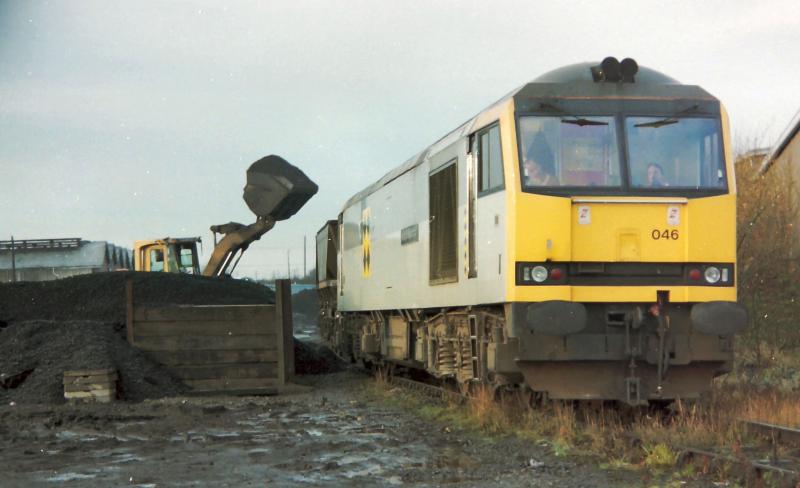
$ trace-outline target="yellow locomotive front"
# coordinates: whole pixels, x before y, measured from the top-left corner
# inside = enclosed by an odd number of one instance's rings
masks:
[[[508,293],[506,343],[516,346],[516,365],[528,386],[553,398],[588,399],[618,399],[632,404],[695,397],[709,388],[712,377],[730,369],[733,335],[746,326],[746,312],[736,302],[736,248],[735,185],[727,117],[719,101],[699,87],[683,85],[658,72],[609,58],[601,66],[575,65],[550,73],[521,89],[513,96],[513,112],[505,117],[516,126],[509,144],[517,149],[506,168],[507,191]]]

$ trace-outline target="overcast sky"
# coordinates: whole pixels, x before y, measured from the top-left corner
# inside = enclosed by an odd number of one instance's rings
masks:
[[[267,154],[278,154],[305,171],[321,190],[292,220],[280,223],[247,251],[237,274],[264,277],[286,270],[286,249],[291,249],[292,269],[302,271],[302,236],[308,236],[309,268],[313,267],[313,236],[326,220],[334,218],[347,198],[511,90],[556,67],[583,61],[600,61],[604,56],[631,57],[684,83],[700,85],[723,101],[729,111],[737,149],[772,145],[800,107],[800,21],[794,1],[549,2],[361,1],[140,1],[136,2],[0,0],[0,238],[81,237],[131,247],[134,239],[203,235],[206,255],[212,246],[208,226],[233,220],[248,224],[255,219],[240,197],[248,165]]]

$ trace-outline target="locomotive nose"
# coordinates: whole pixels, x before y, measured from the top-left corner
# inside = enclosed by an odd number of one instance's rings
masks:
[[[318,191],[318,186],[299,169],[277,155],[269,155],[253,163],[247,171],[247,183],[244,189],[243,198],[253,213],[260,217],[268,217],[276,221],[289,219]]]

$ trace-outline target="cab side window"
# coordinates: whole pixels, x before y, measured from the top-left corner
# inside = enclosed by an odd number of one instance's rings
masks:
[[[164,270],[164,253],[162,249],[150,249],[150,271],[159,271],[159,272]]]
[[[179,264],[181,272],[185,273],[194,274],[194,243],[188,244],[179,245],[178,249],[179,251]]]
[[[478,189],[479,195],[490,192],[503,189],[504,185],[503,176],[503,170],[502,153],[500,143],[500,133],[499,124],[495,124],[477,133],[476,137],[477,141],[478,175]]]

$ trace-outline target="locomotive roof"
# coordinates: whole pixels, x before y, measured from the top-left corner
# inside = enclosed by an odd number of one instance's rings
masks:
[[[598,97],[702,100],[716,103],[716,98],[698,86],[694,85],[683,85],[678,81],[656,70],[640,66],[633,83],[603,82],[594,81],[591,69],[600,63],[594,62],[584,62],[561,67],[541,75],[530,82],[515,89],[452,131],[386,174],[377,181],[354,195],[345,203],[343,210],[354,204],[425,161],[432,155],[472,132],[474,124],[480,114],[497,106],[506,103],[513,98],[517,104],[525,100],[548,98],[591,98]]]
[[[593,77],[591,72],[591,68],[597,66],[598,62],[582,62],[561,67],[553,70],[541,75],[533,80],[532,83],[568,83],[580,81],[594,82]],[[658,71],[646,67],[640,66],[635,76],[635,83],[642,84],[680,84],[680,82]]]
[[[711,101],[716,101],[715,97],[696,85],[686,85],[658,71],[645,67],[639,67],[635,77],[635,82],[598,82],[593,79],[592,70],[598,63],[584,62],[558,68],[542,75],[515,91],[513,95],[515,101],[534,98],[560,97],[577,98],[609,97],[624,98],[673,99],[685,99]]]

